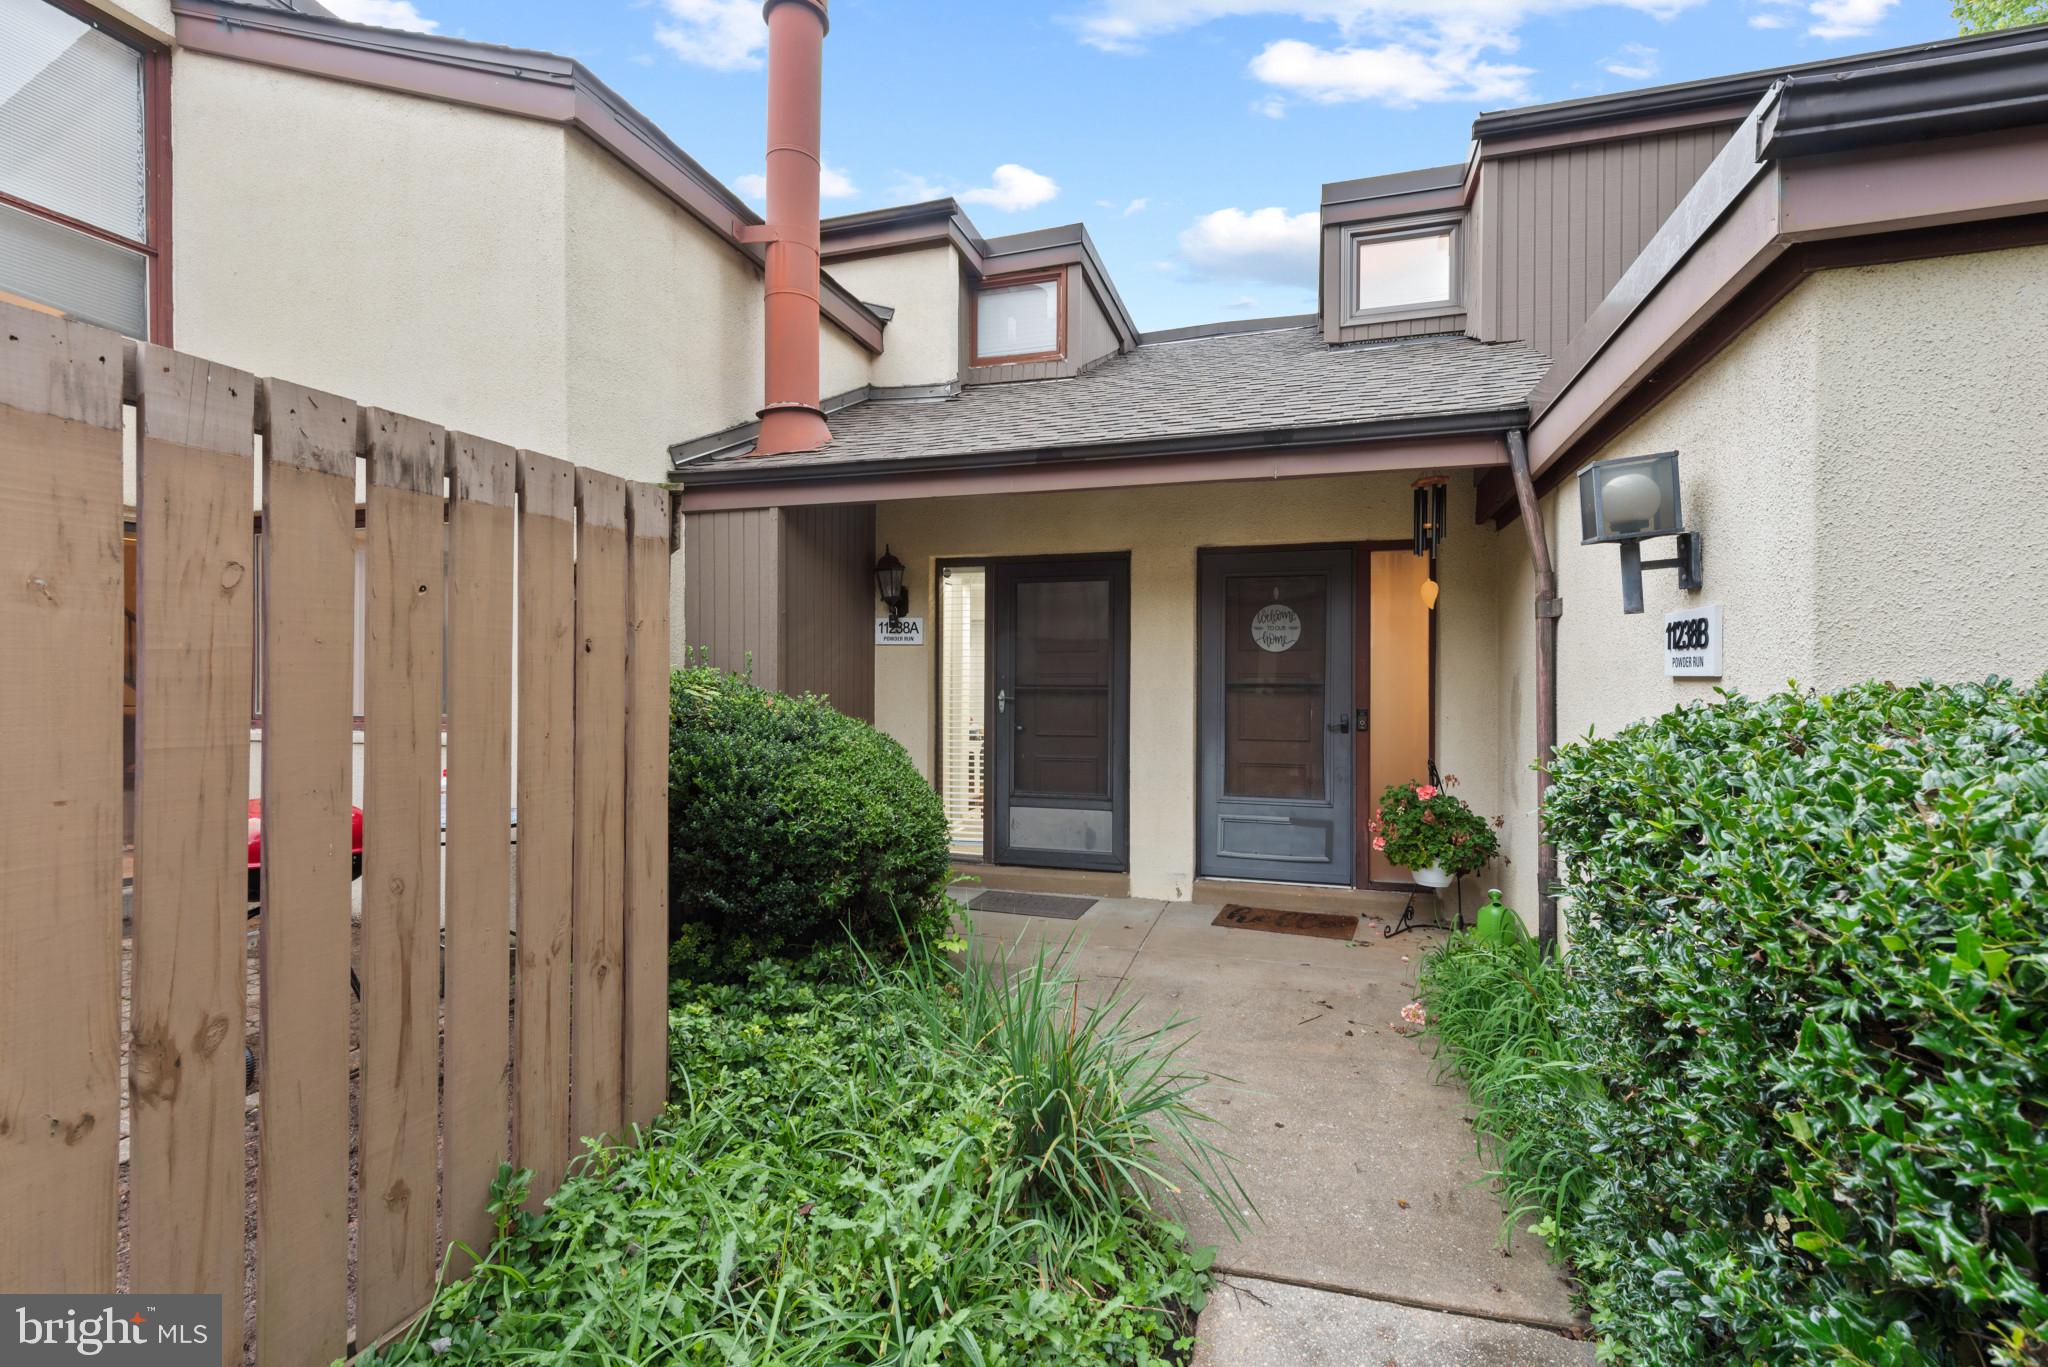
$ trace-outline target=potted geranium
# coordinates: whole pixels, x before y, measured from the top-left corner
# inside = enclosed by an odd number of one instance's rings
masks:
[[[1476,871],[1499,852],[1498,840],[1492,827],[1460,799],[1446,790],[1456,780],[1446,775],[1441,784],[1407,782],[1388,786],[1381,795],[1377,812],[1370,823],[1374,849],[1384,853],[1391,863],[1410,869],[1419,884],[1436,888],[1448,887],[1456,878]]]

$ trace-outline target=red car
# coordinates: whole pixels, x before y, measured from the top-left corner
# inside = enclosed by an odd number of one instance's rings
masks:
[[[262,823],[260,799],[250,799],[248,805],[248,898],[253,910],[261,895],[261,841]],[[363,865],[363,814],[360,808],[351,808],[351,877],[356,880],[361,877]]]

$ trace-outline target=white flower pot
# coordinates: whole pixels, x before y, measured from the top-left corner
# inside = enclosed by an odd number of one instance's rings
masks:
[[[1450,886],[1454,881],[1453,876],[1439,866],[1434,865],[1412,870],[1414,881],[1425,887],[1440,889]]]

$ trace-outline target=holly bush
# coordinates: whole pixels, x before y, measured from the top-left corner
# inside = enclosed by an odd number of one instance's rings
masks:
[[[2048,686],[1990,682],[1957,686],[1866,684],[1832,694],[1795,692],[1695,706],[1558,750],[1545,815],[1560,852],[1571,948],[1544,1005],[1562,1049],[1548,1050],[1545,1126],[1577,1126],[1572,1196],[1542,1228],[1577,1265],[1608,1356],[1632,1362],[2048,1363],[2048,717]]]

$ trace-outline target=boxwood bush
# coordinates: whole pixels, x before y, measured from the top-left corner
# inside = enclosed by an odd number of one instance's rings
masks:
[[[942,931],[947,924],[948,832],[939,799],[898,742],[815,697],[772,694],[740,676],[707,667],[675,672],[671,685],[670,836],[672,918],[677,965],[699,976],[733,972],[755,957],[799,954],[814,947],[856,941],[871,948]]]
[[[2048,1360],[2048,925],[2048,688],[1995,682],[1952,687],[1867,684],[1829,695],[1796,692],[1696,706],[1559,750],[1546,814],[1563,858],[1571,944],[1563,973],[1540,992],[1560,1049],[1518,1037],[1541,1081],[1523,1116],[1489,1117],[1506,1164],[1531,1119],[1571,1137],[1530,1145],[1559,1175],[1521,1174],[1517,1201],[1552,1213],[1542,1227],[1577,1264],[1609,1358],[1632,1362],[2041,1363]]]

